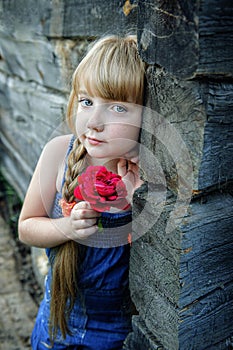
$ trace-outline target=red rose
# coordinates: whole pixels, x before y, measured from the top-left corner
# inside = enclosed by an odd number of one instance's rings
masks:
[[[77,199],[86,201],[90,203],[91,207],[95,210],[100,212],[107,211],[112,207],[115,207],[121,209],[126,209],[129,205],[126,199],[127,191],[125,185],[120,176],[109,171],[103,166],[89,166],[84,173],[78,176],[78,185],[74,191],[74,195]]]

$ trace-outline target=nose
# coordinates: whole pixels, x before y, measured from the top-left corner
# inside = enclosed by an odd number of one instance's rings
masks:
[[[90,116],[87,122],[87,127],[88,129],[92,129],[98,131],[98,132],[103,131],[104,127],[104,113],[103,108],[100,107],[102,106],[94,106],[90,112]]]

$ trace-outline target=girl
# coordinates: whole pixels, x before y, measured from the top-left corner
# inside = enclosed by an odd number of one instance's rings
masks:
[[[135,189],[140,186],[137,161],[137,144],[140,130],[143,98],[144,65],[138,54],[136,41],[133,36],[122,37],[110,36],[97,41],[78,66],[74,74],[71,94],[69,100],[67,118],[74,135],[57,136],[45,146],[36,168],[26,195],[19,221],[19,237],[24,243],[46,249],[51,267],[45,282],[45,294],[39,309],[31,340],[33,349],[88,349],[102,350],[121,349],[124,341],[131,328],[131,305],[128,280],[129,256],[129,246],[117,232],[123,231],[128,234],[131,221],[130,204],[119,211],[110,209],[107,213],[93,209],[88,200],[74,201],[74,189],[77,185],[77,176],[84,172],[87,167],[104,165],[107,170],[120,175],[127,189],[129,204]],[[104,232],[99,230],[100,217]]]

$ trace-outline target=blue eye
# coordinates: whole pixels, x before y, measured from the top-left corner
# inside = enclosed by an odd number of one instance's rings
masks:
[[[113,110],[118,113],[123,113],[127,112],[127,109],[124,107],[120,105],[115,105],[114,107],[113,105]]]
[[[81,105],[83,107],[91,107],[93,104],[91,100],[86,98],[83,98],[78,101]]]

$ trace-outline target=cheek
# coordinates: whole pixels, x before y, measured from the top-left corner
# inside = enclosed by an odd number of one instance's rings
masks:
[[[127,125],[122,131],[120,134],[120,137],[125,139],[127,140],[138,141],[139,139],[140,127],[133,126]]]
[[[134,127],[127,125],[125,127],[118,130],[118,134],[117,135],[115,134],[113,138],[111,143],[112,149],[116,150],[119,154],[124,154],[128,152],[136,146],[139,141],[139,136],[140,128],[138,127]]]
[[[141,128],[142,118],[142,112],[137,110],[134,114],[133,112],[130,120],[129,118],[129,124],[127,125],[126,126],[124,134],[129,139],[135,141],[139,141],[139,136]]]
[[[79,137],[85,133],[86,128],[86,124],[83,118],[78,118],[77,117],[75,126],[77,137]]]
[[[139,141],[139,136],[141,128],[139,127],[135,127],[134,130],[133,134],[133,138],[131,138],[135,141]]]

